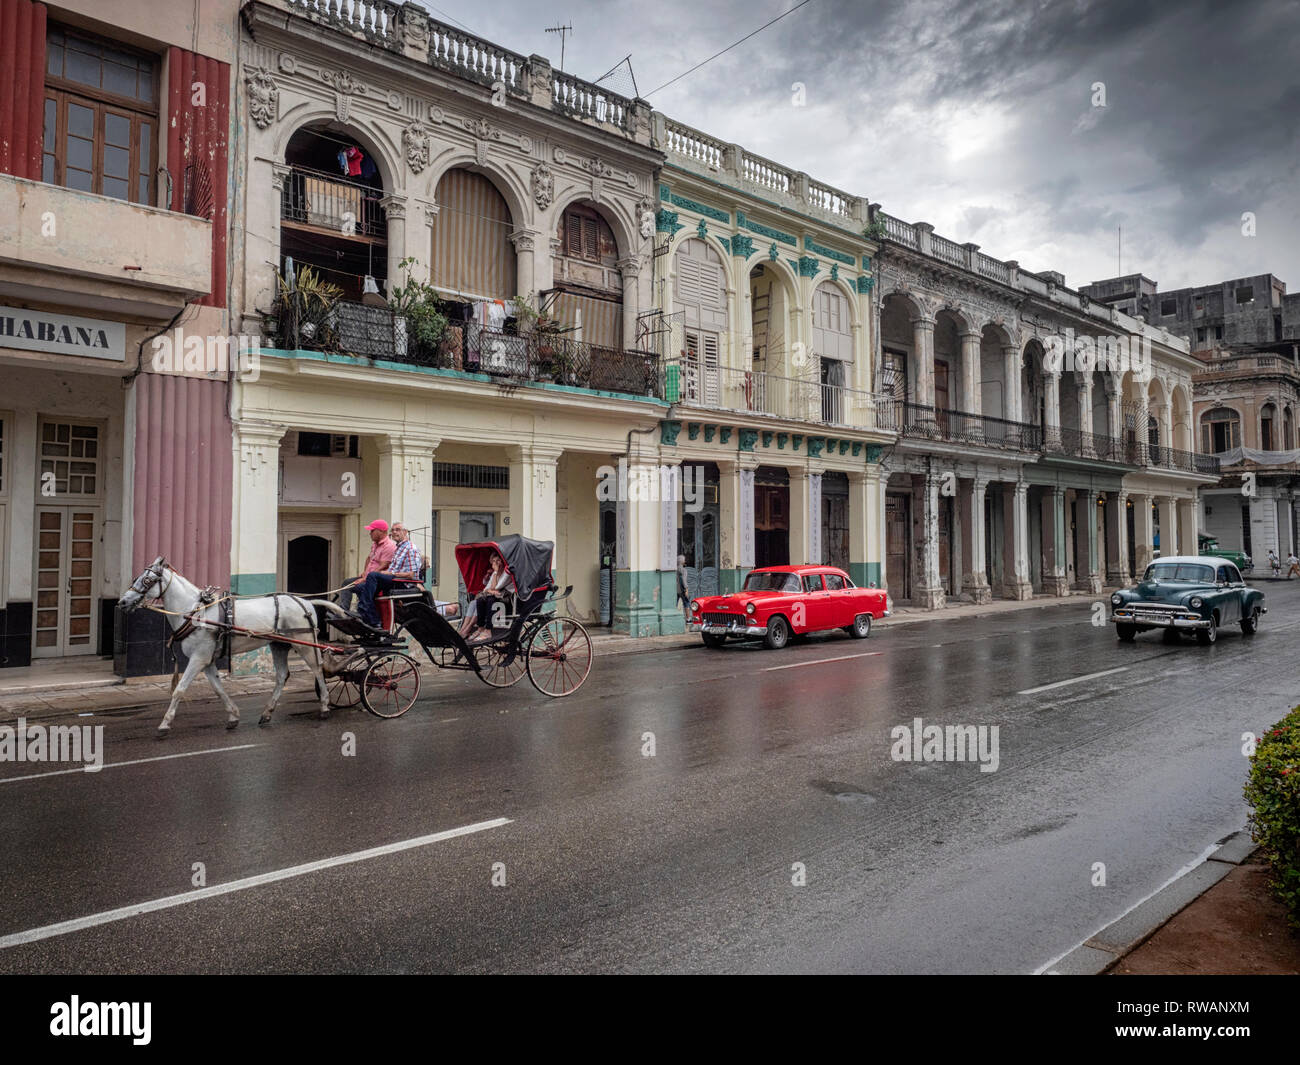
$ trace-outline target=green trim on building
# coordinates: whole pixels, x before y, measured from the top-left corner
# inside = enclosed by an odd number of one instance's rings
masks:
[[[811,278],[815,278],[820,270],[821,265],[817,259],[807,256],[801,256],[797,261],[799,276]]]
[[[685,227],[678,222],[678,213],[661,209],[656,214],[656,231],[673,234]]]
[[[746,258],[755,253],[755,247],[753,238],[738,234],[731,237],[730,246],[732,256]]]
[[[736,227],[797,247],[799,242],[795,236],[764,225],[760,223],[750,221],[743,211],[736,211]]]
[[[881,586],[881,564],[877,562],[854,562],[849,564],[848,572],[855,585],[860,587]]]
[[[252,573],[248,574],[232,574],[230,592],[239,595],[263,595],[272,593],[276,591],[277,577],[275,573]]]
[[[874,284],[874,278],[870,276],[861,276],[856,279],[855,286],[858,294],[866,294],[870,293]]]
[[[854,256],[838,251],[817,243],[809,236],[804,237],[804,249],[846,265],[854,266],[856,261]]]

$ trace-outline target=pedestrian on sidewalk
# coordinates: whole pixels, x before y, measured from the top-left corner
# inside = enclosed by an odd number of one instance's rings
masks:
[[[1280,561],[1278,555],[1270,547],[1267,557],[1268,562],[1272,576],[1276,578],[1280,575]]]
[[[390,538],[388,522],[378,518],[365,527],[369,533],[372,544],[365,568],[361,576],[347,581],[339,594],[339,605],[351,614],[353,607],[353,600],[359,594],[360,586],[371,572],[381,572],[387,569],[397,548],[397,544]]]
[[[1300,560],[1293,551],[1289,555],[1287,561],[1288,566],[1287,579],[1289,580],[1293,576],[1300,576]]]
[[[690,595],[686,567],[686,559],[684,555],[679,555],[677,559],[677,601],[682,604],[685,621],[688,625],[691,620],[690,601]]]

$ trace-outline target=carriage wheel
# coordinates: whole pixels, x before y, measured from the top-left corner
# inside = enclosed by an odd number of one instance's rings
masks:
[[[376,715],[385,718],[394,718],[402,715],[413,705],[419,694],[421,681],[418,664],[407,655],[394,652],[388,652],[374,657],[365,672],[361,687],[362,700],[367,710]]]
[[[338,668],[338,672],[327,680],[328,703],[332,709],[349,709],[357,706],[362,701],[361,690],[361,683],[365,670],[365,660],[363,655],[353,654],[345,659]]]
[[[510,650],[506,644],[482,644],[470,646],[478,665],[480,678],[489,685],[502,688],[514,685],[525,675],[526,669],[522,640],[512,661],[506,665]]]
[[[590,638],[584,627],[572,618],[562,617],[550,617],[533,628],[523,646],[527,648],[527,670],[530,680],[540,693],[557,698],[573,694],[583,683],[591,669],[592,647]]]

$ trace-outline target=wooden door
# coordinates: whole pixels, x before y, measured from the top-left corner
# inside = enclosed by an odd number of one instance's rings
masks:
[[[910,572],[908,547],[910,519],[910,497],[899,494],[886,494],[886,584],[889,595],[895,600],[905,600],[910,598]]]

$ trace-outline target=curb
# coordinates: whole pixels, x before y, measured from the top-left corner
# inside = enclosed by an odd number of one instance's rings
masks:
[[[1155,893],[1066,953],[1047,969],[1049,975],[1100,975],[1108,972],[1149,939],[1175,916],[1226,877],[1234,868],[1244,863],[1257,849],[1247,829],[1243,828],[1221,840],[1205,858],[1195,863]]]

